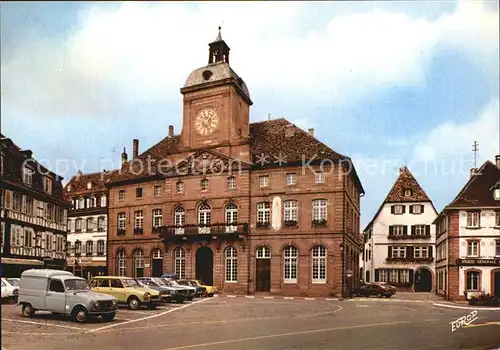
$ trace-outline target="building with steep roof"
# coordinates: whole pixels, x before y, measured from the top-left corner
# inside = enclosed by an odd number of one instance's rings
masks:
[[[64,199],[72,204],[68,214],[67,255],[67,268],[76,275],[89,279],[94,276],[99,275],[103,275],[107,274],[106,257],[107,231],[107,196],[106,181],[115,173],[112,171],[105,171],[98,173],[84,174],[80,171],[68,181],[64,189]]]
[[[351,160],[333,150],[314,137],[313,129],[304,131],[283,118],[249,124],[251,100],[248,87],[229,65],[229,48],[220,35],[209,46],[208,64],[191,72],[181,90],[183,97],[183,129],[176,135],[171,125],[165,138],[144,152],[139,152],[139,140],[134,140],[132,159],[123,154],[121,169],[111,175],[106,185],[108,189],[108,230],[107,261],[108,273],[127,276],[159,276],[164,273],[175,273],[182,277],[196,277],[225,291],[235,293],[271,292],[294,295],[342,295],[359,280],[358,274],[360,199],[364,191]]]
[[[400,168],[399,176],[375,215],[364,231],[364,249],[361,254],[361,274],[365,283],[376,282],[389,282],[404,291],[425,291],[430,292],[434,286],[434,257],[435,229],[432,223],[438,214],[431,200],[407,167]]]
[[[1,263],[1,276],[6,277],[19,277],[22,271],[32,268],[45,268],[64,269],[66,264],[66,250],[67,211],[70,207],[64,200],[62,194],[62,177],[49,170],[35,159],[31,150],[23,150],[10,139],[1,134],[0,145],[0,193]]]
[[[496,155],[496,165],[489,161],[485,162],[479,169],[471,169],[470,177],[468,181],[453,201],[444,208],[434,222],[437,228],[436,255],[437,293],[449,300],[465,300],[474,295],[485,293],[500,297],[500,155]]]

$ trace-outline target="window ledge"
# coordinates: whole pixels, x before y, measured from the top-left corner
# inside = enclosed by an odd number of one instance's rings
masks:
[[[483,228],[480,226],[466,226],[463,228],[475,230]]]

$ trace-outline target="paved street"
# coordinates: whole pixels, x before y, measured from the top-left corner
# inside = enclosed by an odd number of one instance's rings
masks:
[[[114,322],[94,322],[82,325],[47,314],[38,313],[33,319],[22,318],[17,305],[2,305],[2,345],[5,350],[26,349],[103,349],[146,349],[151,350],[186,349],[401,349],[490,349],[500,346],[500,311],[478,309],[478,319],[470,326],[452,332],[450,322],[469,313],[471,310],[434,306],[434,301],[426,300],[379,299],[323,300],[253,298],[220,296],[182,304],[170,304],[153,311],[149,310],[131,311],[126,309],[120,310]]]

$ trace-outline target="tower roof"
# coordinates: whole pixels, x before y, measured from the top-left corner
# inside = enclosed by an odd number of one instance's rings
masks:
[[[219,29],[218,34],[214,42],[224,41],[223,40],[221,34],[221,26],[219,26],[218,29],[218,31]]]

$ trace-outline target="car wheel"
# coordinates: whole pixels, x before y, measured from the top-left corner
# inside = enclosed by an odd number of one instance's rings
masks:
[[[114,311],[113,313],[105,314],[102,315],[102,317],[104,321],[108,321],[108,322],[113,320],[115,318],[116,314]]]
[[[35,310],[32,308],[31,304],[27,303],[25,304],[23,304],[21,312],[23,317],[33,317],[35,313]]]
[[[78,307],[73,311],[72,315],[75,322],[82,323],[86,322],[88,318],[88,313],[86,309],[82,307]]]
[[[135,297],[131,297],[128,302],[128,304],[129,308],[133,310],[137,310],[140,306],[140,301]]]
[[[382,298],[383,297],[382,293],[380,293],[376,296],[378,296],[378,298]]]

